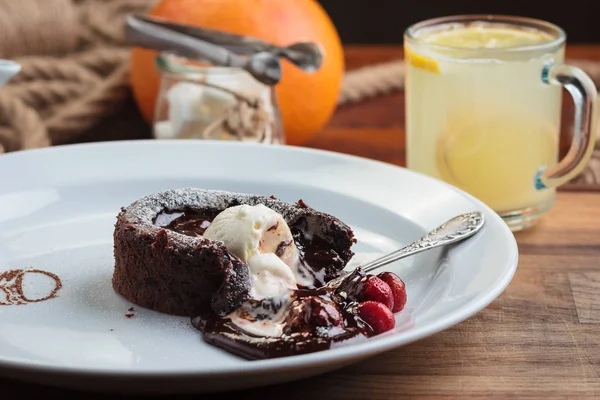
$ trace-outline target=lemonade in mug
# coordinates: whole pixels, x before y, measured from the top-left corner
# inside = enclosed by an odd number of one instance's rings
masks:
[[[409,28],[405,33],[407,150],[407,167],[445,181],[477,197],[501,215],[514,231],[532,225],[554,203],[555,187],[571,179],[583,169],[593,150],[593,142],[591,132],[595,132],[596,89],[591,79],[580,70],[563,64],[565,36],[561,29],[547,22],[517,17],[491,16],[454,16],[421,22]],[[570,151],[563,161],[558,160],[562,86],[572,93],[576,107],[573,143]]]

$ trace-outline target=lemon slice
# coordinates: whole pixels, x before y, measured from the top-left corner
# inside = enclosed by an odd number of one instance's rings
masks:
[[[482,49],[486,48],[495,49],[520,47],[545,43],[550,41],[554,38],[547,33],[535,30],[529,30],[491,26],[486,24],[464,27],[430,33],[421,37],[421,40],[435,45],[446,46],[461,48]]]
[[[414,52],[407,47],[405,47],[405,58],[408,63],[413,66],[417,68],[423,69],[436,74],[440,74],[440,70],[439,65],[437,61],[433,59]]]
[[[467,49],[499,49],[521,47],[544,43],[554,40],[552,36],[542,31],[511,28],[498,26],[494,26],[490,24],[478,24],[429,33],[420,37],[423,42],[439,46],[444,46]],[[405,45],[405,57],[408,63],[413,66],[436,74],[440,74],[440,68],[438,62],[434,59],[415,52]]]
[[[513,201],[517,201],[535,192],[531,178],[542,165],[554,164],[558,147],[557,138],[558,127],[553,124],[529,115],[515,112],[502,115],[474,118],[466,114],[447,123],[437,142],[436,154],[438,170],[443,180],[468,192],[496,209],[509,210]],[[524,204],[529,200],[523,199]]]

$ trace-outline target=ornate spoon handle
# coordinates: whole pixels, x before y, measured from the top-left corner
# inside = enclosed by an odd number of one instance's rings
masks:
[[[454,217],[417,240],[400,249],[358,267],[367,273],[388,264],[409,256],[428,250],[460,241],[473,235],[480,230],[484,223],[484,216],[479,212],[472,212]],[[348,273],[328,282],[326,286],[337,285]]]
[[[395,261],[418,253],[427,250],[457,242],[473,235],[483,226],[484,220],[483,215],[478,211],[458,216],[448,221],[430,232],[421,238],[398,250],[367,263],[361,267],[366,273]]]

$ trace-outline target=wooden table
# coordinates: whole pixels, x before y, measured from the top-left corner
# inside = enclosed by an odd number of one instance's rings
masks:
[[[513,280],[503,294],[484,310],[461,324],[421,341],[332,373],[303,381],[246,391],[240,394],[245,399],[284,398],[288,400],[314,397],[333,400],[414,398],[419,399],[487,399],[524,398],[529,399],[600,398],[600,188],[589,187],[584,189],[572,187],[559,192],[557,203],[537,227],[516,234],[520,250],[519,267]],[[324,132],[311,142],[310,146],[363,156],[403,165],[403,115],[401,94],[395,94],[340,109]],[[28,395],[63,398],[118,399],[117,395],[85,394],[0,379],[2,398],[15,399]],[[391,47],[353,47],[347,49],[348,67],[352,68],[401,56],[400,48]],[[600,46],[572,46],[568,53],[571,57],[600,59]],[[219,398],[223,395],[207,396],[191,396],[183,398]]]

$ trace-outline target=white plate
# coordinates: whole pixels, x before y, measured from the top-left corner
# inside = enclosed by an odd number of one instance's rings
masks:
[[[431,335],[458,323],[484,308],[504,290],[516,270],[518,251],[513,234],[495,213],[472,197],[444,183],[393,165],[335,153],[293,147],[200,141],[138,141],[72,145],[0,155],[0,271],[34,268],[54,273],[64,282],[57,299],[15,306],[0,306],[0,371],[6,375],[39,382],[79,388],[107,390],[116,380],[124,380],[119,389],[134,392],[201,392],[247,388],[321,374]],[[302,199],[309,205],[338,217],[354,228],[358,241],[354,250],[366,258],[401,247],[454,215],[475,210],[483,211],[487,223],[480,233],[443,254],[441,250],[429,251],[389,266],[406,282],[408,297],[406,309],[397,315],[397,329],[363,343],[312,354],[269,360],[245,361],[204,343],[187,318],[172,316],[137,307],[132,319],[124,316],[132,305],[111,290],[113,260],[112,235],[117,211],[138,198],[156,191],[188,186],[272,195],[287,201]],[[28,274],[24,280],[24,291],[32,298],[48,290],[50,283],[44,276]]]

